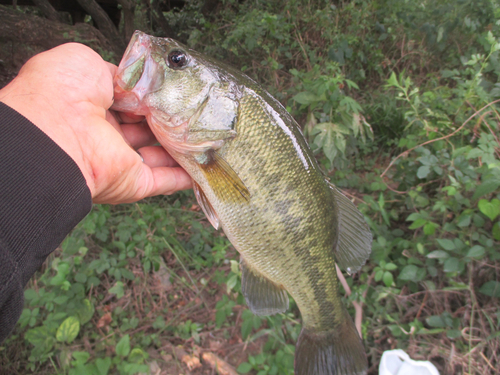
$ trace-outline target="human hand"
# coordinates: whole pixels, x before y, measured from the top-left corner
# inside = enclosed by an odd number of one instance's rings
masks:
[[[84,175],[94,203],[123,203],[136,201],[149,196],[171,193],[191,187],[191,178],[171,157],[162,147],[151,146],[157,142],[149,128],[140,117],[132,117],[121,114],[113,114],[108,110],[113,102],[113,77],[117,66],[106,62],[94,51],[82,44],[70,43],[36,55],[24,65],[16,78],[8,85],[0,91],[0,100],[26,117],[62,148],[76,163]]]

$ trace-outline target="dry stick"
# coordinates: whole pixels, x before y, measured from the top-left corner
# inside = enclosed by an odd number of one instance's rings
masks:
[[[296,27],[295,32],[299,39],[298,41],[305,58],[306,58],[306,62],[308,66],[308,69],[311,70],[312,68],[309,58],[306,52],[304,46],[303,48],[303,43],[304,43],[300,33],[296,30],[298,29]]]
[[[205,362],[209,364],[212,369],[216,370],[219,374],[224,375],[238,375],[234,368],[228,363],[213,353],[209,352],[202,353],[202,358]]]
[[[362,322],[362,304],[361,304],[356,301],[352,301],[352,303],[355,309],[355,326],[360,336],[361,338],[362,336],[361,326]],[[346,292],[347,296],[350,296],[352,292],[346,280],[337,264],[336,265],[336,269],[338,278],[344,288]]]
[[[482,357],[492,370],[497,371],[497,370],[491,363],[488,359],[483,353],[484,352],[480,352],[481,357]]]
[[[409,150],[405,151],[397,156],[395,159],[393,159],[389,165],[380,176],[381,178],[384,176],[394,163],[394,162],[402,156],[405,155],[419,147],[435,142],[441,140],[446,139],[454,135],[462,129],[465,125],[482,111],[492,105],[496,103],[500,102],[500,98],[488,104],[479,110],[477,111],[472,115],[458,128],[453,132],[445,136],[425,142],[421,144],[411,148]]]
[[[499,145],[500,147],[500,141],[498,137],[497,137],[495,133],[491,128],[489,124],[484,119],[484,113],[483,116],[481,118],[482,121],[490,131],[493,136]],[[472,109],[476,111],[476,109],[471,103],[467,101],[467,103]],[[498,118],[498,113],[495,111],[497,115]]]

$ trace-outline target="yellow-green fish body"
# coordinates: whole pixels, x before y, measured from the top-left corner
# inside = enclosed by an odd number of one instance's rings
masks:
[[[242,73],[189,49],[171,39],[154,38],[136,31],[120,64],[115,80],[115,109],[145,115],[156,137],[172,156],[193,178],[196,198],[214,227],[221,226],[231,242],[241,255],[242,291],[251,310],[258,315],[268,315],[283,312],[288,308],[288,293],[294,297],[302,316],[303,328],[297,344],[295,370],[296,375],[366,374],[367,364],[363,346],[351,320],[341,302],[335,265],[336,261],[349,272],[355,272],[363,265],[370,252],[371,235],[363,217],[351,202],[325,179],[297,124],[280,103]]]

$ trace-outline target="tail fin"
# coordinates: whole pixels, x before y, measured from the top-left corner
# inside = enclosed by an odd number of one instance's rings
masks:
[[[295,358],[295,375],[366,375],[368,366],[365,351],[362,342],[350,317],[346,313],[346,318],[342,324],[334,330],[319,333],[303,328],[297,342]]]

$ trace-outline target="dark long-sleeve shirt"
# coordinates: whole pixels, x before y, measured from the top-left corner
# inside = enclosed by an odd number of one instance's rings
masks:
[[[72,228],[88,214],[92,206],[91,194],[84,177],[77,165],[60,147],[31,122],[9,107],[0,102],[0,343],[11,332],[23,309],[24,287],[49,254],[59,245]]]

